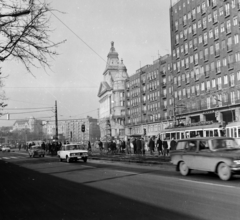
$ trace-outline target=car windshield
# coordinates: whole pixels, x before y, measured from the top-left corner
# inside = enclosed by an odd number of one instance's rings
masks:
[[[42,149],[41,146],[32,146],[32,149]]]
[[[78,145],[68,145],[64,148],[67,150],[80,150],[84,149],[84,146]]]
[[[214,151],[216,150],[229,149],[240,149],[240,147],[236,142],[235,140],[231,139],[213,139],[212,141],[211,139],[212,145],[211,149]]]

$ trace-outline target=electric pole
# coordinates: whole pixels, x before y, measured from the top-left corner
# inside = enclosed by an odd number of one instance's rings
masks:
[[[56,127],[55,133],[55,137],[56,135],[55,139],[58,140],[58,123],[57,110],[57,101],[55,101],[55,129]]]

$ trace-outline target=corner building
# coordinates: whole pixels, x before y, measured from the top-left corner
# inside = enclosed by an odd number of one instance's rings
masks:
[[[102,141],[109,141],[112,137],[118,139],[124,139],[125,135],[125,80],[128,78],[127,69],[122,60],[119,62],[118,54],[115,49],[114,42],[111,42],[111,47],[107,57],[108,57],[107,62],[106,68],[103,73],[103,81],[101,82],[98,94],[100,106],[99,113],[99,123]]]
[[[239,39],[240,35],[240,0],[181,0],[175,2],[170,9],[171,40],[173,69],[173,75],[174,97],[175,104],[174,111],[175,122],[172,127],[169,127],[168,136],[171,137],[171,132],[178,137],[183,136],[182,129],[189,130],[188,135],[192,137],[198,133],[202,136],[215,136],[219,135],[218,131],[220,127],[226,128],[227,136],[236,137],[240,137],[240,43]],[[174,134],[174,130],[179,132]]]

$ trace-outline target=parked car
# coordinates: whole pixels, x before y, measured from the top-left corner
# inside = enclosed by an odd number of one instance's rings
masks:
[[[60,161],[66,160],[68,163],[72,161],[83,160],[85,162],[87,162],[88,156],[88,151],[83,148],[86,148],[82,145],[76,144],[65,144],[67,145],[63,145],[59,151],[58,150],[57,154],[59,158],[59,162]]]
[[[2,152],[10,152],[11,150],[9,146],[7,145],[5,145],[1,147]]]
[[[28,151],[30,157],[34,157],[38,156],[39,157],[43,157],[45,156],[45,152],[40,145],[34,145],[30,147]]]
[[[171,152],[171,162],[176,166],[176,170],[185,176],[189,174],[191,170],[199,170],[204,171],[213,172],[217,174],[221,180],[229,180],[233,174],[240,173],[240,148],[234,138],[220,137],[207,137],[205,138],[195,138],[179,140],[177,144],[176,150]]]

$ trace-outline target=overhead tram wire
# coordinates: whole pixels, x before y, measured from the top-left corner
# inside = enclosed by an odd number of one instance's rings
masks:
[[[52,12],[50,10],[50,13],[62,23],[67,29],[71,32],[80,40],[91,50],[100,58],[106,63],[108,62],[102,57],[91,47],[79,36],[67,25],[59,18]],[[43,3],[39,0],[37,1],[42,4]]]

